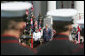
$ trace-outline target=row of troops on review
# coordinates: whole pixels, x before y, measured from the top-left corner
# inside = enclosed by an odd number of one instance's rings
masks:
[[[46,38],[43,39],[48,43],[46,43],[41,45],[36,48],[30,48],[30,47],[25,45],[23,46],[19,41],[19,39],[23,32],[24,28],[26,24],[25,19],[24,21],[25,17],[24,19],[25,11],[26,9],[30,9],[32,6],[32,4],[28,2],[4,2],[6,3],[1,3],[1,55],[84,55],[84,46],[82,45],[76,45],[69,41],[69,37],[68,39],[71,29],[72,31],[71,23],[72,25],[73,19],[70,17],[74,16],[75,13],[76,16],[76,10],[74,9],[62,9],[53,11],[53,14],[51,13],[52,11],[49,11],[47,14],[56,18],[57,19],[53,19],[53,29],[55,30],[55,34],[52,40],[48,42],[48,41],[51,37],[50,34],[52,33],[47,33],[45,33],[49,31],[50,32],[52,31],[48,28],[47,29],[47,25],[46,27],[43,31],[44,33],[43,35],[44,37],[48,37],[46,40]],[[65,14],[65,12],[68,14],[64,15],[61,14]],[[35,32],[39,31],[38,30],[37,28]],[[74,13],[73,13],[69,11],[73,11]],[[48,34],[49,36],[49,37],[46,35]],[[62,11],[63,10],[65,11]],[[66,19],[68,20],[65,20]],[[35,40],[36,42],[36,39]]]

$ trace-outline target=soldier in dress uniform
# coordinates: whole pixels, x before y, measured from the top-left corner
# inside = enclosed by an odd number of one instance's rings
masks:
[[[81,47],[77,45],[76,45],[69,41],[69,36],[72,29],[72,26],[71,25],[73,21],[72,18],[73,15],[74,17],[77,13],[78,12],[74,9],[55,9],[57,10],[49,11],[48,11],[47,15],[50,16],[52,16],[53,20],[53,25],[52,25],[54,30],[56,30],[56,33],[54,38],[53,36],[53,40],[49,42],[38,47],[37,48],[38,52],[37,55],[84,55],[84,51],[83,46]]]
[[[24,20],[26,17],[24,16],[25,14],[25,10],[31,8],[32,7],[31,3],[27,2],[4,2],[6,3],[1,3],[1,55],[33,55],[34,54],[33,50],[34,51],[33,49],[29,48],[29,46],[24,46],[26,45],[22,46],[19,42],[19,39],[23,32],[23,30],[26,24]]]

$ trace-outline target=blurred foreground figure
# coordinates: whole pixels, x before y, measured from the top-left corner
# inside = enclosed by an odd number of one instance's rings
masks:
[[[53,25],[52,25],[54,30],[56,31],[52,41],[48,42],[49,43],[44,44],[37,48],[38,52],[37,55],[84,55],[84,47],[83,46],[81,47],[78,45],[76,45],[69,41],[69,36],[71,32],[72,28],[72,25],[73,21],[72,16],[75,16],[77,13],[77,11],[73,9],[56,9],[58,10],[48,11],[47,15],[50,16],[52,16],[53,20]]]
[[[23,32],[25,25],[26,25],[25,20],[26,16],[25,18],[25,11],[26,9],[30,9],[32,6],[30,3],[26,2],[8,2],[4,3],[1,3],[1,55],[33,55],[34,54],[32,50],[28,47],[25,47],[25,45],[23,46],[19,43],[19,39]]]

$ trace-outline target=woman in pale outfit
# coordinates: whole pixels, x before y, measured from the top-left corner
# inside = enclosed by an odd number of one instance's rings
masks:
[[[40,42],[41,34],[37,28],[36,28],[35,32],[33,34],[34,43],[33,46],[35,47],[40,44]]]

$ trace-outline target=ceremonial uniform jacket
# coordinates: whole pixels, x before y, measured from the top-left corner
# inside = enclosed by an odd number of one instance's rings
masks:
[[[80,45],[76,45],[69,41],[68,36],[67,36],[63,34],[61,35],[56,35],[56,37],[51,41],[38,47],[37,46],[37,51],[38,51],[37,55],[84,55],[84,48],[82,44],[82,46]]]
[[[4,35],[1,37],[1,55],[33,55],[34,54],[33,50],[29,47],[22,46],[19,42],[18,39],[17,40],[14,36]]]
[[[35,32],[34,31],[33,36],[34,41],[36,41],[40,39],[41,37],[41,33],[39,32]]]

